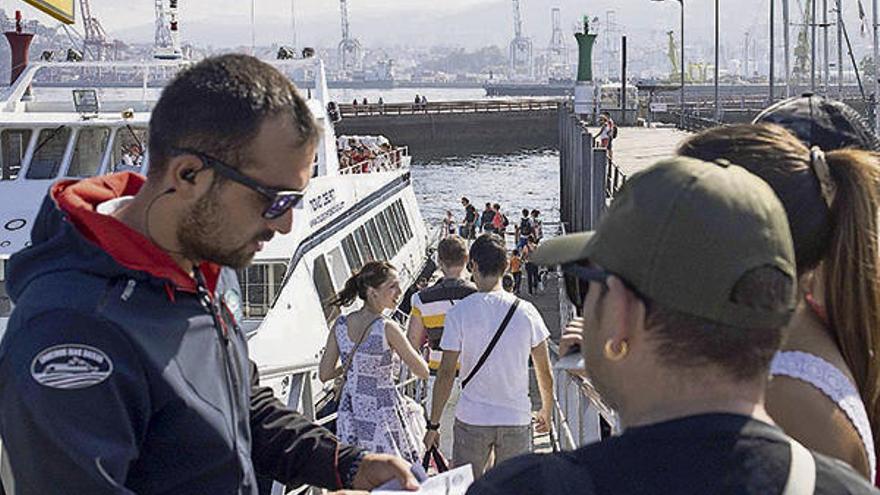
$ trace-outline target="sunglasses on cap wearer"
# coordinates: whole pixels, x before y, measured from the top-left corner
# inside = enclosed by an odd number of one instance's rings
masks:
[[[602,284],[604,290],[607,290],[607,278],[613,274],[604,270],[575,263],[561,264],[561,269],[564,276],[564,282],[566,294],[571,303],[577,308],[578,315],[582,312],[583,308],[582,306],[588,291],[590,282],[596,282]]]
[[[632,284],[613,273],[603,269],[587,266],[575,262],[561,265],[561,269],[564,276],[564,283],[567,297],[576,308],[579,315],[583,313],[583,303],[588,291],[590,282],[596,282],[602,284],[603,292],[608,289],[607,283],[607,279],[613,275],[618,277],[626,288],[632,292],[645,303],[646,300],[636,288]]]
[[[254,179],[243,174],[233,167],[205,153],[186,148],[174,148],[175,154],[191,154],[199,158],[206,168],[211,168],[224,177],[251,189],[266,198],[268,205],[262,213],[263,217],[270,220],[279,218],[301,202],[305,195],[305,190],[284,190],[266,186]]]

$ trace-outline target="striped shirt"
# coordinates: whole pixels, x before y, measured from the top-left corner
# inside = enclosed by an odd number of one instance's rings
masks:
[[[477,288],[471,283],[462,279],[444,278],[432,286],[422,290],[413,295],[411,299],[411,318],[419,318],[426,331],[430,351],[429,360],[429,368],[435,372],[439,367],[442,352],[439,345],[441,340],[446,312],[460,300],[476,292]]]

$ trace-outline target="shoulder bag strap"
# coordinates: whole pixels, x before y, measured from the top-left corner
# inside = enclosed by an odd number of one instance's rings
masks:
[[[364,330],[359,340],[352,351],[343,367],[343,371],[341,377],[345,380],[347,376],[348,371],[353,362],[354,356],[369,332],[371,327],[375,322],[384,318],[384,316],[380,316],[370,322],[369,324]]]
[[[469,382],[480,369],[496,345],[502,334],[508,325],[519,304],[520,300],[518,297],[511,306],[492,339],[474,367],[462,382],[462,389],[464,389]]]
[[[793,438],[789,437],[788,440],[791,451],[791,456],[788,476],[786,484],[781,495],[811,495],[815,492],[816,472],[816,467],[814,458],[811,452]]]

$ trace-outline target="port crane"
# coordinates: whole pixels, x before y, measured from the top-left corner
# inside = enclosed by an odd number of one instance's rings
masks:
[[[561,25],[561,17],[559,8],[552,8],[551,13],[552,33],[548,49],[549,65],[548,70],[550,77],[567,78],[571,77],[569,61],[569,54],[568,47],[565,41]]]
[[[678,57],[678,52],[674,36],[674,32],[670,30],[671,31],[667,31],[668,41],[668,45],[667,56],[670,61],[672,68],[669,78],[670,82],[680,82],[681,77],[680,72],[680,67]]]
[[[360,67],[363,52],[361,44],[357,39],[351,36],[348,13],[348,4],[347,0],[340,0],[342,39],[338,46],[338,53],[340,69],[344,72],[350,72]]]
[[[115,51],[116,43],[112,42],[98,19],[92,15],[90,8],[89,0],[80,0],[80,7],[84,25],[83,48],[83,55],[97,61],[112,60],[116,55]]]
[[[532,40],[523,35],[522,24],[522,19],[520,7],[520,0],[512,0],[514,17],[514,37],[510,43],[509,48],[509,60],[511,76],[525,76],[531,78],[533,75],[533,61],[532,57],[533,53]]]

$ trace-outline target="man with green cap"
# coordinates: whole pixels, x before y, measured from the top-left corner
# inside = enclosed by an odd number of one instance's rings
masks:
[[[795,305],[795,261],[784,207],[765,183],[738,166],[677,158],[659,163],[632,177],[611,205],[596,231],[570,235],[548,241],[533,255],[536,263],[562,266],[569,296],[585,315],[581,348],[587,375],[603,397],[619,413],[623,434],[562,454],[518,457],[500,466],[472,485],[468,494],[704,494],[709,493],[786,494],[879,493],[845,464],[805,449],[774,426],[763,405],[769,365],[783,338],[783,329]]]

